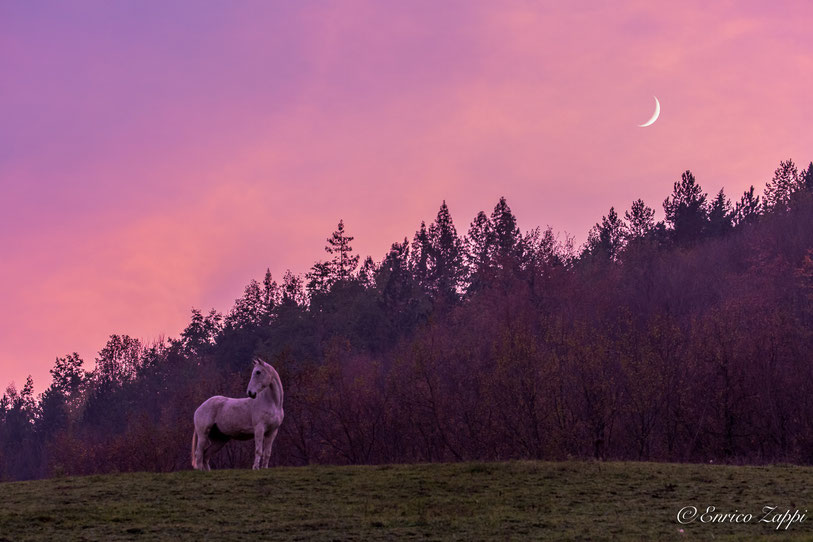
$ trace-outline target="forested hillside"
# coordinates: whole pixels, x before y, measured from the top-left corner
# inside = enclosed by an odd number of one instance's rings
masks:
[[[278,368],[285,387],[285,418],[271,460],[277,464],[417,462],[471,460],[597,458],[673,461],[813,463],[813,194],[813,164],[799,171],[791,160],[782,163],[759,197],[753,187],[733,202],[722,192],[709,196],[687,170],[663,203],[665,221],[656,222],[654,209],[638,199],[625,211],[610,210],[591,230],[581,249],[549,228],[521,232],[505,198],[458,231],[444,202],[432,224],[421,224],[414,236],[397,241],[381,260],[361,259],[352,249],[352,237],[341,221],[325,247],[327,256],[302,277],[287,273],[278,283],[268,272],[261,282],[252,280],[227,314],[194,310],[181,336],[153,344],[114,334],[93,361],[71,354],[55,359],[52,384],[36,398],[30,379],[20,390],[10,386],[0,400],[0,475],[5,479],[138,470],[165,471],[188,468],[193,411],[206,398],[215,394],[244,396],[252,357],[260,356]],[[248,466],[251,449],[231,443],[217,460],[220,466]]]

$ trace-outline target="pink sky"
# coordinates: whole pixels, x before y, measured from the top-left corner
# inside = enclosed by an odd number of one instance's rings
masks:
[[[421,220],[431,221],[445,198],[461,235],[478,210],[490,211],[503,194],[524,228],[549,225],[582,241],[587,231],[612,205],[623,211],[638,196],[658,210],[683,170],[692,169],[706,192],[724,189],[735,198],[752,183],[760,191],[782,158],[806,164],[813,158],[813,40],[811,3],[721,2],[608,2],[604,3],[548,2],[122,2],[3,2],[0,6],[0,388],[33,374],[38,391],[48,385],[54,358],[76,350],[89,363],[111,333],[126,333],[146,340],[180,333],[193,307],[227,310],[251,278],[259,278],[268,266],[278,279],[287,268],[304,273],[323,253],[324,240],[343,217],[358,252],[380,260],[392,242],[412,236]],[[652,115],[655,94],[662,104],[661,118],[650,128],[637,128]]]

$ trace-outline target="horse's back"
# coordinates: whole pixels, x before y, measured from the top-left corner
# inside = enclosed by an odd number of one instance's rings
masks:
[[[253,438],[253,426],[250,399],[242,398],[230,398],[222,396],[213,396],[202,403],[195,412],[194,419],[195,426],[201,430],[208,430],[215,425],[222,434],[231,438]]]
[[[199,409],[207,405],[212,405],[221,404],[228,400],[229,398],[220,395],[216,395],[211,397],[206,400],[200,405]]]
[[[212,396],[201,404],[196,410],[194,414],[194,419],[195,425],[211,425],[216,417],[219,410],[221,409],[227,398],[223,396]]]

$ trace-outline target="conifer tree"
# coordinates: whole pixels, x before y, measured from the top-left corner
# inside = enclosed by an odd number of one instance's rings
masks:
[[[725,196],[723,188],[721,189],[708,207],[707,215],[708,219],[707,229],[709,234],[713,236],[725,235],[732,227],[733,212],[730,200]]]
[[[431,249],[429,253],[429,276],[432,290],[435,295],[449,301],[453,300],[457,297],[459,288],[462,284],[464,271],[462,242],[457,233],[445,199],[438,212],[435,222],[430,226],[428,234]]]
[[[265,301],[265,295],[263,289],[257,281],[252,279],[245,288],[243,296],[236,300],[232,309],[225,319],[225,325],[229,327],[238,329],[255,327],[263,323],[267,323],[268,313],[268,306]]]
[[[733,213],[733,221],[736,226],[752,223],[756,221],[761,211],[761,206],[760,197],[756,194],[753,184],[748,191],[744,192],[740,200],[735,206]]]
[[[206,348],[212,346],[215,342],[217,336],[222,330],[222,315],[213,309],[205,317],[199,309],[192,309],[191,321],[187,327],[181,333],[181,337],[179,343],[186,353],[197,354]]]
[[[673,238],[677,244],[690,244],[696,242],[701,236],[706,227],[707,217],[706,203],[707,197],[691,172],[687,170],[681,175],[681,181],[674,183],[672,196],[666,198],[663,204],[667,223],[671,224]]]
[[[588,234],[587,251],[591,254],[604,256],[611,260],[616,260],[622,250],[627,233],[627,227],[623,220],[620,218],[612,206],[607,216],[603,216],[601,223],[596,223]]]
[[[764,205],[767,211],[785,211],[789,208],[791,199],[794,193],[801,189],[802,185],[798,171],[793,161],[790,159],[786,161],[781,161],[779,167],[775,170],[773,178],[767,182],[764,192]]]
[[[409,269],[409,240],[405,237],[402,243],[393,243],[390,250],[376,270],[376,284],[386,304],[391,306],[409,295],[411,277]]]
[[[471,223],[469,230],[464,240],[465,254],[469,274],[468,279],[469,286],[468,291],[472,293],[480,289],[487,283],[492,264],[492,256],[495,245],[494,233],[491,227],[491,223],[484,212],[480,211]]]
[[[333,273],[336,281],[345,281],[350,278],[358,265],[360,256],[352,254],[353,250],[350,244],[355,238],[347,235],[344,228],[343,220],[340,220],[338,224],[337,229],[327,241],[326,251],[333,256],[332,263]]]
[[[304,306],[306,303],[306,298],[304,290],[303,281],[299,276],[291,272],[291,270],[287,270],[283,278],[282,295],[281,304],[284,306]]]
[[[520,231],[517,226],[516,219],[507,203],[505,197],[501,197],[494,209],[491,216],[491,228],[493,232],[495,247],[495,257],[499,263],[508,259],[518,259],[521,239]]]
[[[413,275],[419,284],[426,287],[429,277],[429,266],[430,256],[432,248],[428,232],[424,221],[422,221],[419,230],[414,234],[410,259],[410,265]]]
[[[801,188],[809,192],[813,192],[813,162],[810,163],[807,169],[802,171],[799,177],[800,183]]]
[[[625,219],[627,223],[627,236],[628,240],[645,238],[655,226],[654,215],[656,211],[646,205],[642,199],[638,199],[632,203],[630,210],[625,212]]]
[[[306,287],[311,296],[327,292],[334,283],[334,279],[332,265],[328,260],[323,262],[317,262],[312,266],[311,271],[306,274],[307,283]]]
[[[274,308],[279,302],[280,293],[279,291],[279,287],[273,278],[269,268],[268,267],[263,282],[263,292],[262,299],[265,309],[268,314],[271,314]]]
[[[375,284],[375,278],[377,267],[372,257],[368,256],[364,261],[360,269],[359,268],[358,279],[360,284],[367,288],[374,288]]]
[[[351,243],[355,237],[347,235],[344,228],[343,220],[340,220],[336,229],[328,240],[324,250],[332,256],[331,260],[323,262],[317,262],[306,276],[308,280],[307,286],[312,295],[326,293],[337,283],[342,283],[351,279],[360,259],[359,255],[354,255]]]

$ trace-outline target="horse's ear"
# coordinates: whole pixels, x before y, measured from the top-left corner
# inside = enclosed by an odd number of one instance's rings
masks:
[[[256,358],[253,361],[253,365],[258,365],[260,364],[260,360]]]

